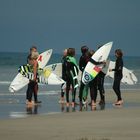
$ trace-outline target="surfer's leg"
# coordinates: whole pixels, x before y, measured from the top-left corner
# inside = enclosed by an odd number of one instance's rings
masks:
[[[65,92],[61,92],[61,97],[59,101],[59,103],[65,103],[64,96]]]
[[[119,84],[119,80],[117,79],[115,79],[113,85],[113,89],[117,96],[117,97],[119,101],[120,93],[120,89],[118,88],[120,88]]]
[[[120,84],[121,80],[119,78],[118,83],[118,101],[122,100],[120,88]]]
[[[118,99],[118,97],[117,90],[117,80],[115,79],[114,78],[113,89]],[[117,98],[117,102],[118,100]]]
[[[63,90],[61,93],[61,97],[64,98],[64,96],[65,92]]]
[[[90,87],[90,91],[91,103],[90,102],[91,106],[96,106],[95,96],[94,93],[95,95],[94,91],[94,87]]]
[[[70,86],[70,82],[71,81],[67,80],[66,85],[66,97],[67,107],[69,104],[69,94]]]
[[[33,87],[34,91],[33,89],[34,99],[35,103],[38,104],[42,102],[38,100],[38,83],[36,82],[34,82],[34,89]]]
[[[99,77],[101,78],[97,80],[99,80],[98,83],[98,88],[100,95],[100,100],[99,104],[104,104],[105,102],[105,96],[104,83],[104,78],[103,77]]]
[[[88,93],[88,84],[84,86],[83,95],[83,99],[85,103],[87,101]]]
[[[38,94],[38,86],[37,82],[34,82],[34,93],[33,91],[34,95],[34,99],[35,103],[38,103],[37,92]]]
[[[81,104],[82,102],[83,94],[84,86],[85,86],[81,80],[81,82],[79,92],[79,100]]]
[[[30,86],[29,88],[30,84],[29,83],[27,88],[26,95],[26,99],[28,103],[29,98],[29,94]]]
[[[92,105],[94,100],[94,91],[93,82],[94,84],[93,80],[89,83],[90,93],[91,103],[88,104],[91,105]]]
[[[93,86],[93,100],[96,105],[97,93],[97,81],[94,79],[95,80]]]
[[[32,102],[32,95],[34,91],[32,90],[34,90],[33,87],[34,89],[33,82],[31,80],[28,85],[28,91],[27,89],[28,93],[28,101],[31,102]]]
[[[63,88],[64,84],[64,82],[61,86],[61,97],[59,101],[59,103],[64,103],[64,95],[65,93]]]
[[[116,77],[113,84],[113,88],[117,96],[117,102],[115,103],[116,105],[124,103],[123,102],[121,97],[120,84],[121,79],[117,78]]]
[[[75,107],[75,102],[76,92],[76,88],[73,88],[72,86],[72,107]]]
[[[97,79],[95,79],[91,81],[89,85],[90,87],[90,92],[91,100],[91,104],[92,106],[96,106],[97,90]]]

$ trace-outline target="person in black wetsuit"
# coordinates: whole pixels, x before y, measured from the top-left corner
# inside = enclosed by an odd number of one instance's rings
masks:
[[[37,74],[38,64],[37,59],[39,55],[39,53],[37,52],[33,52],[29,55],[28,60],[28,61],[30,65],[30,69],[33,73],[34,75],[34,79],[29,81],[27,90],[26,95],[27,95],[26,97],[27,101],[27,105],[30,105],[40,103],[37,99],[38,86],[37,81]],[[34,102],[32,102],[32,95],[34,95]]]
[[[31,105],[35,103],[35,104],[40,103],[42,102],[40,100],[39,102],[37,97],[38,89],[38,83],[36,81],[36,76],[34,80],[30,80],[29,84],[28,82],[28,87],[26,93],[26,101],[27,105]],[[35,67],[36,71],[35,69],[36,72],[38,67],[37,59],[38,55],[37,57],[36,54],[39,55],[39,53],[37,51],[37,47],[36,46],[32,46],[30,49],[30,52],[27,58],[27,63],[31,65],[33,66],[31,67]],[[32,102],[32,94],[34,94],[34,102]],[[33,53],[35,56],[35,58],[33,58]]]
[[[62,63],[62,78],[65,82],[66,80],[66,60],[67,54],[67,50],[66,48],[63,52],[63,56],[61,61]],[[64,103],[65,102],[64,99],[64,95],[65,93],[63,87],[64,84],[62,84],[61,87],[61,97],[59,101],[59,103]]]
[[[91,103],[89,105],[93,106],[91,107],[96,107],[97,92],[97,81],[98,83],[97,79],[97,75],[93,80],[89,82],[90,94],[91,99]],[[92,59],[91,60],[92,55],[96,52],[92,50],[88,52],[90,53],[89,54],[90,60],[89,61],[94,64],[96,65],[105,64],[104,60],[103,62],[97,62]]]
[[[120,83],[123,76],[123,72],[122,74],[123,68],[123,59],[122,58],[123,54],[121,50],[122,49],[119,49],[115,50],[115,54],[116,58],[115,67],[116,68],[108,70],[111,71],[109,72],[114,71],[114,78],[113,89],[117,96],[117,101],[113,104],[116,105],[122,105],[123,103],[122,96],[121,98]]]
[[[105,104],[105,95],[104,84],[105,72],[104,74],[101,70],[97,76],[97,88],[100,94],[100,99],[99,104],[101,105]]]
[[[86,46],[82,46],[81,48],[81,52],[82,54],[79,60],[79,68],[81,71],[83,75],[84,68],[85,70],[85,66],[86,66],[88,61],[89,61],[88,53],[88,49],[90,49]],[[79,95],[80,105],[82,105],[83,95],[83,91],[85,87],[84,83],[81,81],[83,80],[81,80],[79,92]],[[87,100],[85,99],[84,99],[85,101]]]
[[[105,73],[101,71],[100,71],[98,75],[97,76],[97,88],[100,94],[100,98],[99,105],[104,105],[105,103],[105,96],[104,83]],[[100,45],[98,48],[98,49],[103,46],[104,45]]]
[[[78,68],[75,57],[74,58],[75,54],[75,50],[74,48],[70,48],[67,50],[66,65],[66,103],[67,101],[66,105],[68,108],[69,104],[69,96],[70,86],[72,86],[72,106],[74,109],[75,105],[76,89],[79,85],[78,84],[77,76],[78,74]]]

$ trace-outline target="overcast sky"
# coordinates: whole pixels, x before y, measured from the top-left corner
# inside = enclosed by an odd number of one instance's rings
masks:
[[[6,51],[11,52],[28,52],[29,48],[34,44],[37,45],[39,51],[41,52],[47,49],[52,48],[54,51],[54,53],[61,53],[64,48],[72,47],[76,48],[77,53],[80,53],[80,47],[83,45],[87,45],[91,49],[96,50],[98,46],[106,43],[110,41],[114,41],[113,47],[111,53],[113,54],[114,50],[118,48],[122,49],[125,55],[140,56],[140,14],[140,0],[0,0],[0,52]]]

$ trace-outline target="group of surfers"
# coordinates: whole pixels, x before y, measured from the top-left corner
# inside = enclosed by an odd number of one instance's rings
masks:
[[[90,91],[90,100],[89,105],[96,107],[97,103],[96,101],[97,97],[97,90],[99,90],[100,95],[100,99],[99,104],[105,104],[105,100],[104,79],[105,75],[101,70],[99,73],[95,78],[86,85],[80,79],[80,85],[77,76],[80,70],[83,75],[83,72],[86,66],[89,61],[95,65],[106,64],[106,62],[105,61],[101,62],[97,62],[92,59],[91,60],[92,55],[96,52],[93,50],[89,50],[88,46],[82,46],[81,49],[81,56],[79,60],[79,67],[78,65],[75,56],[75,49],[73,48],[69,48],[64,50],[62,60],[61,59],[62,65],[62,78],[66,83],[66,87],[64,91],[63,85],[62,83],[61,90],[61,97],[59,103],[63,103],[66,102],[66,107],[72,106],[73,109],[77,103],[75,102],[76,96],[76,92],[79,91],[79,102],[80,106],[87,104],[88,100],[88,87]],[[27,58],[27,62],[31,65],[33,74],[34,74],[34,79],[29,81],[28,87],[26,93],[26,97],[27,103],[28,105],[41,103],[41,101],[38,101],[37,97],[38,87],[37,74],[38,64],[37,59],[39,55],[38,51],[36,46],[34,46],[30,48],[30,52]],[[116,60],[115,64],[115,68],[110,69],[109,72],[114,71],[114,76],[113,89],[116,94],[117,98],[117,99],[114,104],[114,105],[118,106],[123,104],[123,101],[121,96],[120,85],[121,80],[123,76],[122,72],[123,68],[123,58],[122,60],[123,54],[121,50],[122,49],[116,49],[115,52]],[[70,104],[69,96],[70,88],[72,93],[72,100]],[[32,101],[32,95],[34,95],[34,101]],[[65,100],[64,94],[66,97],[66,101]],[[79,90],[76,89],[79,87]]]

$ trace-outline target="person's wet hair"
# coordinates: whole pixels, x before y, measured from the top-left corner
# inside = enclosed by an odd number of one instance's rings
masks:
[[[122,57],[123,55],[123,53],[121,49],[116,49],[115,52],[118,56],[118,57]]]
[[[85,45],[81,47],[81,51],[83,54],[88,52],[89,48]]]
[[[75,54],[75,49],[73,48],[68,48],[67,53],[68,56],[72,56],[72,58]]]
[[[36,49],[37,51],[37,47],[33,45],[30,49],[30,51],[31,53],[33,49]]]

